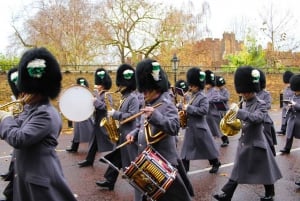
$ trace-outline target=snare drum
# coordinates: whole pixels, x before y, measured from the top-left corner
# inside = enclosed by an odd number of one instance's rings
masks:
[[[93,113],[95,109],[93,102],[94,97],[91,91],[86,87],[78,85],[74,85],[63,91],[59,98],[59,108],[61,112],[67,119],[72,121],[77,122],[83,121],[89,118]]]
[[[177,169],[172,166],[168,161],[149,145],[136,159],[133,163],[132,161],[131,164],[124,172],[124,177],[128,180],[131,185],[139,190],[147,196],[150,200],[154,201],[160,198],[167,190],[171,185],[175,179],[176,175]]]

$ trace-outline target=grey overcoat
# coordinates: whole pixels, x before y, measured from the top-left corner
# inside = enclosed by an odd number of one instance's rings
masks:
[[[290,138],[295,137],[296,139],[300,139],[300,102],[300,96],[298,95],[299,96],[294,95],[292,98],[293,101],[297,103],[296,104],[290,108],[288,114],[289,112],[287,123],[287,128],[286,132],[287,138]]]
[[[135,93],[130,93],[128,92],[122,95],[121,103],[118,110],[114,112],[113,116],[113,119],[120,121],[126,119],[139,112],[140,103]],[[131,161],[134,161],[138,153],[138,150],[137,143],[133,143],[131,144],[127,144],[127,145],[120,148],[122,159],[121,157],[123,169],[124,168],[130,165]],[[119,140],[118,144],[121,144],[126,141],[126,135],[132,132],[136,129],[138,119],[136,118],[124,124],[119,126],[120,139]]]
[[[187,126],[185,130],[183,145],[181,151],[181,158],[189,160],[206,159],[210,160],[218,158],[219,154],[219,151],[216,144],[206,120],[206,116],[208,112],[209,108],[209,103],[207,98],[202,91],[198,91],[198,92],[192,95],[191,100],[192,101],[188,106],[186,111],[187,113]]]
[[[33,201],[37,200],[56,201],[74,201],[76,200],[68,185],[63,173],[61,165],[55,149],[58,143],[57,141],[62,127],[62,120],[58,111],[51,105],[49,101],[45,101],[44,103],[38,105],[26,107],[21,115],[15,119],[11,117],[8,117],[3,120],[0,125],[0,134],[2,139],[3,139],[14,148],[15,159],[14,166],[15,175],[13,183],[13,197],[14,201]]]
[[[265,136],[263,132],[263,124],[267,111],[265,102],[255,97],[253,99],[248,101],[243,105],[243,109],[239,109],[237,116],[238,119],[242,120],[243,124],[241,135],[238,145],[235,159],[234,164],[230,178],[231,179],[238,182],[240,184],[274,184],[276,180],[280,179],[282,176],[279,168]]]

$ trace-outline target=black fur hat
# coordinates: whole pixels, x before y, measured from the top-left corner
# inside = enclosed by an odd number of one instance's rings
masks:
[[[185,92],[189,91],[188,90],[188,85],[186,81],[182,80],[178,80],[175,85],[176,88],[180,88],[181,89]]]
[[[260,73],[260,79],[259,77],[260,86],[260,90],[262,90],[266,88],[266,78],[265,74],[261,69],[257,69]]]
[[[33,94],[40,94],[49,97],[51,100],[57,97],[61,89],[61,84],[62,76],[59,64],[54,56],[45,48],[41,47],[42,48],[34,48],[27,51],[23,54],[19,63],[18,74],[17,88],[22,92]]]
[[[220,87],[225,85],[226,83],[226,82],[224,78],[225,77],[220,76],[216,76],[216,86]]]
[[[210,70],[206,70],[205,72],[206,76],[206,84],[211,84],[209,85],[215,86],[216,84],[216,78],[215,74],[211,71]]]
[[[187,81],[188,85],[195,85],[199,87],[200,89],[204,89],[205,84],[206,76],[205,72],[201,71],[200,69],[196,67],[194,67],[190,68],[187,72]]]
[[[8,82],[12,92],[16,99],[17,99],[20,93],[17,87],[18,73],[18,68],[16,67],[12,67],[14,68],[11,68],[8,72],[7,76]]]
[[[162,92],[164,92],[168,91],[168,80],[167,75],[156,60],[150,59],[144,59],[137,64],[136,71],[136,82],[139,92],[143,92],[147,90],[158,90]]]
[[[285,71],[283,75],[283,82],[286,84],[290,83],[290,78],[295,74],[293,72],[289,71]]]
[[[77,77],[76,83],[79,85],[84,86],[88,88],[89,88],[89,84],[87,80],[85,78],[81,77],[79,77],[78,79]]]
[[[295,74],[297,75],[293,75],[290,79],[290,86],[292,91],[300,91],[300,74]]]
[[[258,70],[250,66],[242,66],[238,68],[237,69],[234,75],[234,81],[235,89],[237,93],[260,92],[260,85],[259,81],[260,77],[260,74]]]
[[[135,71],[135,70],[131,65],[127,64],[123,64],[118,67],[116,79],[116,84],[118,87],[121,86],[126,86],[127,88],[127,90],[135,90],[136,88]]]
[[[98,68],[95,72],[94,76],[95,84],[96,85],[101,85],[103,86],[105,90],[109,90],[110,89],[112,85],[112,81],[110,76],[108,72],[109,71],[107,71],[103,68]]]

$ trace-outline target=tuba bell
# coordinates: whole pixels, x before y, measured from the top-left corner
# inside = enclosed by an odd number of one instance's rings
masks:
[[[226,136],[233,136],[239,133],[240,129],[242,128],[242,124],[240,120],[236,118],[237,113],[239,108],[239,105],[242,101],[239,103],[232,103],[229,109],[221,120],[220,123],[220,129],[222,133]]]

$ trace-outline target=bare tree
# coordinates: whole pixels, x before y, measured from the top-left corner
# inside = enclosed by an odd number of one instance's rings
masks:
[[[285,50],[290,51],[298,48],[300,44],[300,41],[296,41],[295,37],[295,33],[293,33],[293,28],[297,23],[293,15],[289,10],[283,11],[283,9],[277,7],[271,0],[271,3],[264,7],[263,11],[260,12],[260,17],[262,21],[261,30],[270,42],[270,46],[272,51],[279,50]],[[280,9],[280,13],[279,10]]]

